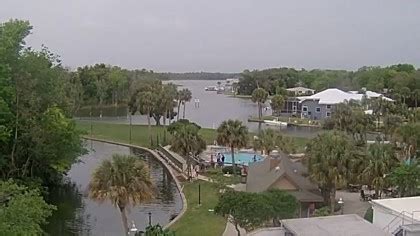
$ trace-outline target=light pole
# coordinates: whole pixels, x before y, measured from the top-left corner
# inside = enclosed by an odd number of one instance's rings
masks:
[[[340,205],[341,211],[341,215],[343,215],[344,206],[344,202],[342,198],[339,198],[338,204]]]
[[[153,225],[152,224],[152,217],[151,219],[152,214],[150,211],[148,214],[149,226]]]

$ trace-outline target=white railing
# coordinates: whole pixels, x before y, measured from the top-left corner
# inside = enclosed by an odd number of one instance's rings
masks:
[[[405,211],[400,212],[399,214],[395,216],[393,220],[388,223],[383,229],[384,231],[389,233],[391,229],[395,227],[395,225],[397,229],[401,226],[408,224],[414,224],[415,220],[414,219],[414,214],[416,213],[420,213],[420,210],[416,210],[416,211],[409,212]]]

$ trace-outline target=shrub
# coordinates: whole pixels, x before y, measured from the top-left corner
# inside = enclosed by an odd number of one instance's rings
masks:
[[[226,166],[222,168],[223,175],[224,174],[233,174],[233,166]],[[239,168],[235,168],[236,172],[236,175],[240,175],[241,174],[241,170]]]
[[[370,222],[371,224],[373,221],[373,211],[372,207],[369,207],[366,211],[365,216],[364,214],[364,219]]]

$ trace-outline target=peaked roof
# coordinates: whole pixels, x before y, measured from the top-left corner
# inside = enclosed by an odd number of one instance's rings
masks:
[[[298,87],[288,88],[285,90],[290,91],[316,91],[312,89],[299,86]]]
[[[300,101],[309,100],[318,100],[320,105],[321,104],[336,104],[346,102],[344,101],[356,100],[360,101],[363,97],[363,94],[356,94],[345,92],[341,90],[334,88],[330,88],[332,89],[327,89],[325,90],[310,96],[299,97]]]
[[[267,157],[263,161],[252,163],[250,163],[247,178],[246,191],[251,192],[261,192],[267,190],[278,180],[283,177],[287,178],[291,182],[299,189],[296,191],[287,191],[296,197],[300,202],[314,202],[323,201],[322,197],[319,195],[319,191],[317,186],[309,180],[309,178],[304,176],[306,173],[306,168],[301,163],[293,162],[285,153],[280,153],[280,157],[276,158]]]

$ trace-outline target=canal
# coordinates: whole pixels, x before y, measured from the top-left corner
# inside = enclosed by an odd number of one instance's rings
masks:
[[[166,225],[176,215],[182,210],[182,201],[179,192],[173,179],[164,166],[149,153],[136,149],[131,149],[127,147],[99,142],[93,141],[87,141],[85,146],[89,149],[89,153],[80,157],[80,162],[74,164],[66,177],[65,181],[62,186],[56,189],[51,189],[50,193],[49,202],[58,208],[49,219],[49,223],[45,229],[48,234],[53,235],[67,236],[74,235],[100,235],[107,236],[122,235],[123,230],[119,211],[109,201],[101,204],[93,201],[87,197],[88,193],[87,187],[93,171],[103,160],[111,158],[113,153],[126,154],[134,154],[146,162],[150,170],[150,176],[157,189],[157,195],[152,201],[130,209],[128,216],[128,222],[134,221],[138,229],[143,230],[148,224],[148,213],[151,213],[153,224]]]

